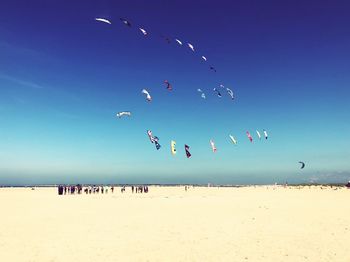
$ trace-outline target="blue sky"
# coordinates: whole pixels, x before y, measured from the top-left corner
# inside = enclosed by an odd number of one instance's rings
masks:
[[[125,1],[31,1],[30,7],[23,1],[8,1],[4,0],[0,12],[0,184],[51,183],[134,183],[256,183],[291,182],[342,182],[350,179],[349,138],[350,28],[349,5],[344,1],[246,1]],[[237,98],[232,102],[226,94],[220,99],[211,91],[221,83],[232,89]],[[193,53],[189,48],[172,43],[168,45],[160,38],[161,34],[192,43],[197,51]],[[149,129],[160,138],[161,149],[157,151],[145,132]],[[257,141],[255,129],[269,131],[268,141]],[[116,119],[115,112],[132,110],[132,118]],[[148,104],[140,91],[144,88],[149,90],[154,100]],[[178,154],[174,157],[170,153],[170,140],[176,140]],[[104,17],[112,20],[112,25],[95,22],[94,17]],[[184,143],[191,147],[192,159],[185,158]],[[120,17],[128,18],[134,27],[128,28],[119,21]],[[173,91],[167,91],[163,83],[166,78],[173,84]],[[209,143],[210,138],[215,141],[218,151],[213,155]],[[248,130],[253,134],[255,143],[251,144],[244,133]],[[146,38],[137,30],[138,26],[145,28],[150,35]],[[234,135],[238,141],[237,147],[230,143],[228,134]],[[202,100],[196,88],[202,88],[208,99]],[[306,162],[306,168],[300,171],[298,161]],[[209,70],[209,64],[217,67],[217,74]],[[207,64],[199,58],[204,54],[208,59]]]

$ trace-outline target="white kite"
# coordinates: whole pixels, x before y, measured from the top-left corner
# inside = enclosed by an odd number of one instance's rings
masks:
[[[171,143],[171,154],[174,155],[177,153],[176,148],[176,142],[172,140]]]
[[[229,135],[230,139],[231,139],[232,143],[236,145],[237,144],[237,140],[231,135]]]
[[[217,147],[216,149],[215,144],[213,140],[210,140],[210,144],[213,152],[215,153],[217,151]]]
[[[188,46],[194,53],[195,49],[194,51],[194,46],[192,44],[188,43]]]
[[[268,139],[267,131],[265,129],[263,130],[265,138],[266,139]]]
[[[129,111],[121,111],[123,112],[119,112],[115,115],[119,118],[121,118],[123,116],[129,116],[130,117],[131,116],[131,112]]]
[[[148,33],[146,32],[147,31],[142,28],[139,28],[139,29],[145,37]]]
[[[259,139],[261,139],[261,135],[259,131],[257,129],[256,132]]]
[[[197,89],[197,91],[201,93],[201,97],[204,99],[206,99],[206,97],[204,93],[201,89]]]
[[[174,40],[180,45],[183,45],[181,41],[177,39]]]
[[[143,88],[142,93],[146,95],[146,99],[147,101],[151,101],[152,99],[151,95],[149,93],[145,88],[144,90]]]
[[[228,88],[226,88],[227,93],[228,93],[232,100],[234,99],[234,95],[232,90]]]
[[[207,58],[204,56],[200,57],[205,61],[207,61]]]
[[[95,18],[96,21],[103,22],[111,25],[112,24],[109,20],[102,18]]]

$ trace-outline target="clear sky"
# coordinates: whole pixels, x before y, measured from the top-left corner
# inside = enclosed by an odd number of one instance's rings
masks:
[[[350,125],[349,121],[350,45],[350,4],[345,1],[228,1],[35,1],[2,0],[0,11],[0,184],[53,183],[226,183],[321,182],[344,182],[350,179]],[[236,99],[232,102],[227,94],[219,99],[212,90],[222,84],[234,90]],[[161,34],[194,44],[196,52],[175,43],[168,44],[161,38]],[[160,138],[161,149],[157,151],[145,132],[149,129]],[[254,133],[256,129],[269,131],[269,139],[259,141]],[[115,113],[126,110],[132,111],[132,118],[116,119]],[[150,92],[154,100],[148,104],[141,92],[144,87]],[[170,155],[170,140],[177,141],[177,156]],[[120,16],[129,19],[133,26],[129,29],[119,21]],[[112,25],[96,22],[95,16],[111,19]],[[163,82],[166,78],[173,84],[173,91],[167,91]],[[183,144],[189,144],[192,157],[187,160]],[[218,151],[213,154],[209,142],[210,138],[215,141]],[[236,146],[229,142],[229,133],[239,140]],[[253,134],[254,142],[250,143],[245,133],[248,129]],[[146,38],[137,30],[139,26],[147,30],[149,34]],[[201,99],[198,87],[206,93],[207,100]],[[306,167],[301,171],[299,161],[305,161]],[[209,65],[216,66],[216,73],[208,69]],[[206,55],[208,62],[201,60],[200,55]]]

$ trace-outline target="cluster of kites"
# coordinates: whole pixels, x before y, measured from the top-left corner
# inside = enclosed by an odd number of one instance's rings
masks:
[[[229,88],[228,88],[223,85],[221,83],[218,87],[213,88],[213,91],[216,96],[220,98],[226,93],[233,101],[235,98],[233,91]],[[180,46],[186,45],[192,52],[196,52],[194,45],[188,42],[187,43],[177,38],[173,38],[163,35],[159,35],[165,42],[169,44],[173,41]],[[158,137],[153,135],[152,130],[147,130],[147,134],[151,143],[155,145],[156,150],[159,150],[161,147]],[[145,89],[142,89],[141,92],[145,97],[146,101],[150,102],[152,101],[152,97],[149,91]],[[112,21],[109,19],[97,17],[94,21],[105,23],[112,26]],[[174,155],[177,153],[176,146],[176,141],[171,140],[170,144],[171,154]],[[130,21],[124,18],[119,18],[120,22],[129,28],[134,27]],[[117,112],[116,116],[119,118],[127,116],[131,117],[132,113],[128,111]],[[142,27],[137,26],[137,28],[143,36],[147,37],[151,34]],[[173,86],[168,80],[164,80],[165,88],[170,91],[173,90]],[[186,143],[184,146],[186,157],[189,158],[191,157],[190,148]],[[214,140],[210,139],[209,143],[213,153],[217,152]],[[206,93],[201,89],[197,89],[198,93],[199,93],[201,98],[206,99]],[[230,134],[229,137],[231,141],[234,145],[237,145],[237,139]],[[250,132],[246,131],[247,137],[252,144],[253,142],[253,138]],[[202,61],[207,62],[207,57],[203,55],[199,55]],[[213,72],[217,72],[216,68],[209,64],[209,69],[213,71]],[[263,131],[263,135],[266,140],[268,139],[268,135],[265,129]],[[259,140],[263,137],[257,129],[256,134]],[[300,160],[301,168],[302,170],[305,166],[305,163]]]

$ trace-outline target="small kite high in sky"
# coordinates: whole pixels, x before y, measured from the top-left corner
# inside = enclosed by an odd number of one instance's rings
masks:
[[[232,143],[236,145],[237,144],[237,140],[231,135],[229,135],[230,139],[231,139]]]
[[[191,153],[189,151],[190,147],[189,146],[185,144],[184,148],[185,146],[186,157],[189,158],[191,157]]]
[[[146,32],[147,31],[142,28],[139,28],[139,29],[145,37],[146,36],[148,35],[148,33]]]
[[[266,140],[267,138],[268,140],[268,135],[266,130],[264,129],[263,128],[263,132]]]
[[[201,93],[201,97],[204,99],[206,99],[205,93],[200,89],[197,89],[197,91]]]
[[[250,142],[253,142],[253,139],[249,131],[246,131],[247,137],[249,138]]]
[[[172,90],[172,86],[169,82],[168,80],[164,80],[165,85],[166,83],[166,87],[170,92]]]
[[[153,136],[152,133],[152,131],[151,130],[147,130],[147,134],[152,144],[153,143],[154,143],[156,147],[157,151],[158,150],[162,147],[161,146],[159,143],[159,138],[157,136]]]
[[[183,45],[181,41],[179,39],[175,39],[175,40],[179,45]]]
[[[152,144],[153,142],[154,144],[153,134],[152,136],[152,131],[151,130],[147,130],[147,134]]]
[[[301,168],[302,170],[305,166],[305,163],[301,161],[298,162],[301,164]]]
[[[162,35],[161,36],[169,45],[171,43],[171,39],[169,37]]]
[[[194,53],[195,49],[194,51],[194,46],[190,43],[188,43],[188,46]]]
[[[210,140],[210,144],[213,152],[214,154],[217,150],[217,149],[213,140]]]
[[[207,61],[207,58],[205,56],[201,56],[201,58],[205,61]]]
[[[129,111],[121,111],[123,112],[119,112],[115,115],[119,118],[120,118],[124,116],[129,116],[130,117],[131,116],[131,112]]]
[[[171,143],[171,154],[174,155],[176,154],[176,142],[172,140]]]
[[[217,71],[213,66],[208,67],[211,68],[209,69],[215,71],[213,72],[217,72]]]
[[[112,24],[110,20],[103,18],[95,18],[95,20],[101,22],[106,23],[111,25]]]
[[[259,131],[257,129],[256,132],[259,139],[261,139],[261,135]]]
[[[144,88],[141,92],[146,95],[146,100],[150,102],[151,100],[152,102],[152,98],[148,91],[145,89]]]
[[[221,98],[222,96],[220,92],[217,88],[215,88],[212,90],[216,92],[218,97]]]
[[[129,27],[131,27],[131,23],[127,20],[123,18],[121,18],[119,19],[123,22],[122,23]]]
[[[158,141],[159,141],[159,138],[156,136],[153,137],[156,148],[158,151],[161,147],[161,146]]]
[[[228,88],[226,88],[226,90],[228,94],[231,98],[233,100],[234,99],[234,95],[232,90]]]

